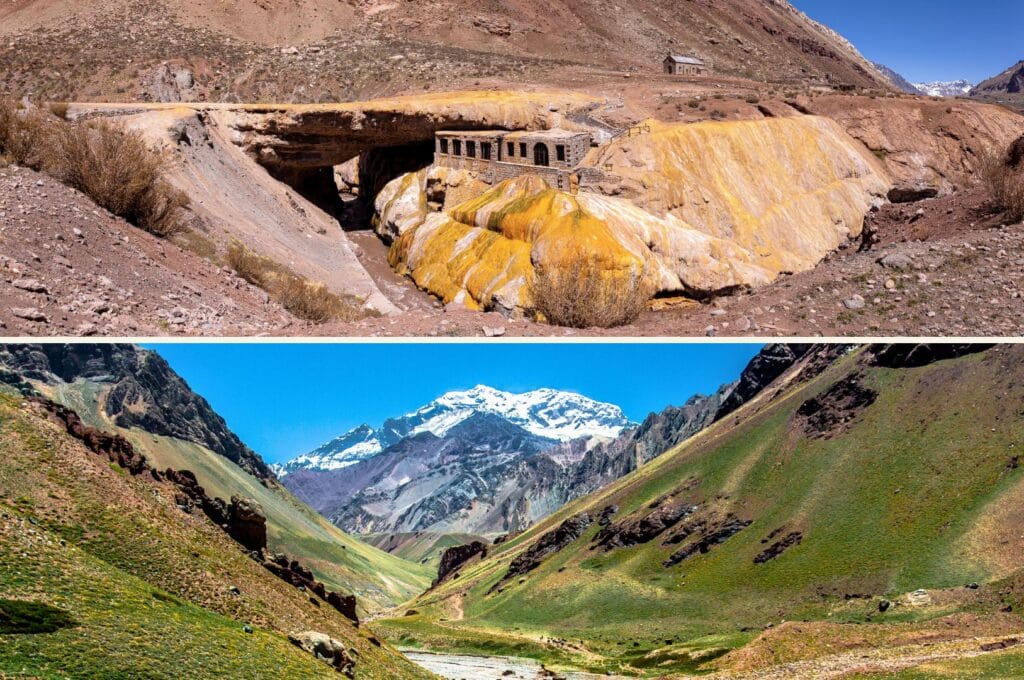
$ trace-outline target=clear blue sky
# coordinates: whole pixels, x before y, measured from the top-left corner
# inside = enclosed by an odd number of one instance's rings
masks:
[[[790,0],[793,4],[813,18],[835,29],[856,45],[869,60],[885,64],[914,82],[965,78],[976,83],[998,74],[1024,58],[1024,41],[1021,37],[1024,26],[1024,0]]]
[[[448,391],[484,384],[516,393],[544,387],[573,391],[622,407],[628,417],[639,422],[650,412],[681,404],[695,393],[708,393],[733,380],[762,346],[757,344],[648,345],[628,344],[545,345],[527,344],[433,345],[397,344],[186,344],[145,345],[158,351],[195,391],[205,397],[243,440],[269,462],[280,462],[305,452],[363,422],[378,426],[387,418],[407,413]]]

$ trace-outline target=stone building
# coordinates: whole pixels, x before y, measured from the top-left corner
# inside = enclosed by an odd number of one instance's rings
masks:
[[[673,75],[702,76],[708,76],[710,71],[705,62],[698,58],[693,56],[670,54],[664,59],[664,69],[665,73]]]
[[[446,167],[475,171],[483,175],[485,180],[494,183],[517,177],[527,173],[541,176],[554,187],[568,192],[579,182],[574,172],[583,161],[591,145],[590,133],[557,129],[541,131],[441,131],[435,134],[435,164]]]

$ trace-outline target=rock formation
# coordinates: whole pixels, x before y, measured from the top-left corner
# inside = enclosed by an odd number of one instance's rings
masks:
[[[10,344],[0,347],[0,364],[25,377],[55,385],[83,380],[93,381],[105,387],[104,413],[118,426],[128,429],[135,427],[157,434],[197,443],[223,456],[259,479],[268,480],[273,476],[265,462],[238,438],[204,398],[193,392],[158,354],[128,345],[48,344],[40,345]]]
[[[403,225],[389,255],[390,263],[446,302],[460,302],[469,307],[529,312],[532,308],[531,286],[539,269],[563,269],[581,259],[599,264],[602,275],[619,282],[648,278],[657,292],[705,296],[724,291],[766,284],[783,272],[809,269],[838,246],[859,234],[868,208],[883,201],[889,186],[882,168],[831,120],[804,117],[742,122],[652,126],[651,134],[616,141],[599,152],[591,172],[583,171],[582,189],[577,196],[551,189],[542,179],[528,175],[504,182],[484,194],[441,213],[427,213],[427,198],[415,196],[424,179],[402,179],[402,203],[413,208],[409,216],[397,217],[391,199],[385,222]]]
[[[438,574],[433,584],[435,586],[444,581],[470,560],[479,555],[482,558],[487,556],[487,546],[478,540],[469,544],[448,548],[442,555],[438,570]]]

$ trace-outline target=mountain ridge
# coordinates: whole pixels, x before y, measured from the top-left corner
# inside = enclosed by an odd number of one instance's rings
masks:
[[[379,429],[363,424],[307,453],[274,467],[282,477],[301,469],[326,471],[344,468],[371,458],[408,437],[427,432],[441,437],[477,412],[499,415],[540,438],[564,441],[586,436],[614,437],[624,428],[632,425],[619,407],[591,399],[579,393],[542,388],[518,394],[480,385],[468,390],[453,390],[404,415],[386,419]]]

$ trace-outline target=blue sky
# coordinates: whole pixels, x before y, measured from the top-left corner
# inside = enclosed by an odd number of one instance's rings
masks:
[[[1024,0],[791,0],[794,5],[815,19],[838,31],[857,46],[868,59],[888,65],[913,82],[966,78],[976,83],[998,74],[1024,58],[1024,41],[1020,38],[1024,19]]]
[[[406,344],[192,344],[145,345],[158,351],[195,391],[205,397],[243,440],[269,462],[279,462],[309,450],[359,424],[379,425],[388,417],[404,414],[451,390],[468,389],[481,383],[516,393],[544,387],[567,390],[619,405],[632,420],[642,420],[648,413],[682,403],[695,393],[708,393],[733,380],[762,346],[757,344],[652,345],[648,344],[480,344],[428,345]]]

